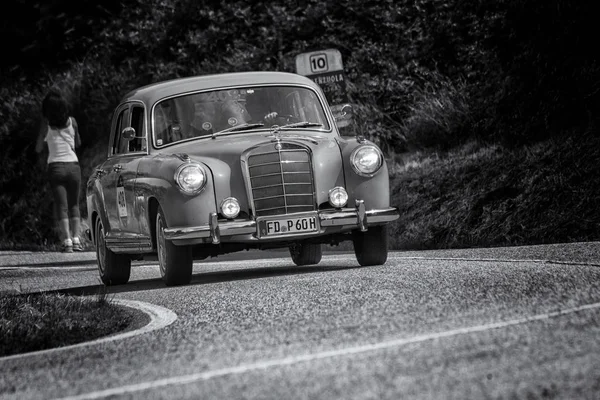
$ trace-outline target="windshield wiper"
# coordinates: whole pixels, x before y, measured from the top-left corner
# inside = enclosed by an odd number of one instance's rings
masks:
[[[239,131],[247,130],[255,128],[264,126],[264,123],[247,123],[235,126],[216,132],[212,134],[212,138],[214,138],[223,134]]]
[[[301,128],[323,126],[321,123],[318,123],[306,121],[302,121],[300,122],[292,123],[280,126],[279,125],[279,129],[294,128]]]

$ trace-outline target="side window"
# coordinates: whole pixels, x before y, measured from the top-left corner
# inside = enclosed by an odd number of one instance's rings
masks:
[[[133,106],[131,113],[131,126],[135,129],[136,137],[140,137],[145,136],[144,123],[144,108],[140,106]],[[129,152],[144,151],[146,150],[146,138],[137,138],[129,140]]]
[[[122,154],[127,152],[127,140],[122,140],[121,133],[126,126],[127,128],[129,121],[129,107],[121,111],[117,118],[114,135],[113,149],[112,152],[114,154]]]

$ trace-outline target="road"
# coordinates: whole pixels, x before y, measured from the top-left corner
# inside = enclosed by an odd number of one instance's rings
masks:
[[[579,243],[562,245],[414,252],[391,252],[386,266],[360,268],[352,254],[328,253],[318,266],[296,268],[285,253],[264,253],[268,259],[242,253],[247,260],[232,257],[196,262],[191,285],[168,288],[161,283],[156,262],[139,262],[133,267],[131,283],[111,288],[114,298],[161,306],[177,315],[175,321],[161,328],[117,340],[111,340],[45,353],[0,359],[0,398],[5,399],[402,399],[501,399],[524,398],[600,399],[600,243]],[[1,252],[0,257],[0,290],[31,291],[66,288],[74,292],[93,293],[100,288],[93,253],[74,254]]]

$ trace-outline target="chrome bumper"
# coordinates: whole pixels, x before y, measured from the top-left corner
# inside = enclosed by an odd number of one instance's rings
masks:
[[[321,230],[319,233],[326,233],[323,228],[334,227],[347,227],[348,230],[358,228],[362,231],[366,231],[369,225],[384,223],[393,221],[399,218],[399,213],[397,207],[391,207],[383,209],[365,210],[364,200],[356,200],[356,206],[353,208],[347,208],[319,211],[318,214]],[[210,213],[209,224],[200,226],[179,228],[178,227],[164,229],[165,240],[180,240],[201,239],[210,238],[213,244],[219,244],[222,236],[251,235],[256,235],[257,231],[257,222],[253,220],[237,221],[225,221],[219,222],[216,212]]]

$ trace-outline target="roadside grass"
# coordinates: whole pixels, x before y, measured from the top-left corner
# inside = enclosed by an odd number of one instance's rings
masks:
[[[392,204],[400,207],[400,220],[393,224],[390,234],[390,247],[397,249],[426,249],[509,246],[513,245],[559,243],[600,240],[600,234],[600,139],[589,133],[561,137],[522,147],[512,148],[498,144],[482,144],[475,141],[448,152],[418,152],[397,156],[391,163],[391,190]]]
[[[105,291],[93,297],[85,297],[56,293],[15,294],[0,294],[0,357],[65,346],[79,343],[103,337],[128,330],[140,323],[140,315],[134,310],[113,304]]]
[[[57,252],[61,252],[61,244],[58,239],[59,236],[58,231],[52,233],[51,237],[44,238],[40,244],[32,241],[14,242],[12,241],[0,240],[0,251],[8,250],[11,251],[34,251]],[[95,247],[92,241],[87,236],[85,232],[88,229],[87,218],[81,218],[81,233],[79,236],[84,251],[95,251]]]

